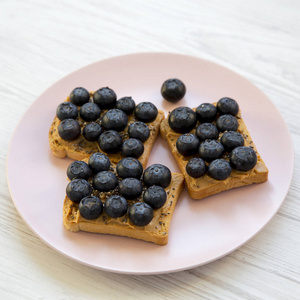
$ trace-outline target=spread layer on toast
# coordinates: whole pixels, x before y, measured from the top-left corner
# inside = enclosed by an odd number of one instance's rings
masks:
[[[245,145],[254,149],[257,156],[257,162],[255,166],[252,170],[245,172],[233,170],[228,178],[224,180],[217,180],[210,177],[207,173],[199,178],[194,178],[188,175],[186,171],[186,165],[193,156],[184,157],[176,150],[176,142],[181,134],[173,131],[169,125],[167,118],[161,122],[160,129],[161,135],[167,142],[171,152],[173,155],[181,171],[185,178],[186,185],[190,195],[194,199],[201,199],[205,197],[238,187],[256,183],[266,182],[268,178],[268,170],[263,160],[258,152],[247,128],[244,121],[241,117],[241,113],[240,110],[236,117],[238,122],[238,127],[237,131],[241,133],[244,138]],[[229,156],[227,152],[221,157],[228,160]],[[189,132],[195,134],[195,128]],[[220,134],[219,139],[221,138],[222,134]]]
[[[58,133],[58,127],[61,121],[56,117],[55,117],[51,125],[49,132],[49,143],[53,153],[56,157],[63,158],[67,156],[68,157],[75,160],[81,160],[87,158],[92,154],[96,152],[101,152],[106,154],[110,159],[112,163],[117,163],[123,158],[120,152],[115,154],[108,154],[102,151],[99,146],[97,142],[93,142],[86,140],[81,133],[79,137],[72,141],[66,141],[61,138]],[[160,123],[164,118],[164,114],[162,110],[158,110],[158,114],[156,118],[153,122],[146,123],[150,131],[150,135],[148,139],[144,142],[144,152],[138,159],[142,164],[144,168],[146,167],[152,148],[159,133]],[[128,125],[122,132],[118,132],[121,134],[123,141],[129,138],[128,133],[128,126],[133,123],[137,121],[134,114],[128,115]],[[82,130],[87,123],[78,116],[77,119],[80,125]],[[100,115],[102,116],[107,110],[103,110]],[[69,97],[65,100],[69,102]]]
[[[111,218],[104,211],[100,216],[100,217],[94,220],[87,220],[81,216],[77,204],[72,201],[66,196],[64,201],[63,210],[63,222],[66,229],[74,232],[79,231],[83,231],[95,233],[109,234],[129,237],[155,243],[155,244],[164,245],[168,243],[168,237],[170,225],[174,210],[179,196],[183,188],[184,178],[182,174],[178,173],[172,173],[172,179],[170,185],[165,190],[167,194],[167,200],[163,207],[154,210],[154,216],[151,222],[145,226],[136,226],[131,223],[127,214],[119,218]],[[111,195],[111,192],[98,194],[103,203],[106,198]],[[131,204],[141,200],[130,200]]]

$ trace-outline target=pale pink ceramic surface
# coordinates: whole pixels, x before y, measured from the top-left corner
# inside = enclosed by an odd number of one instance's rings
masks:
[[[17,209],[23,219],[33,231],[52,248],[76,261],[98,269],[130,274],[154,274],[178,271],[198,266],[215,260],[231,252],[246,242],[262,229],[277,211],[285,198],[291,181],[294,159],[293,147],[288,130],[279,112],[263,93],[251,83],[239,75],[219,65],[200,59],[182,55],[163,53],[145,53],[117,57],[94,63],[71,74],[57,82],[38,98],[22,118],[12,138],[7,161],[7,174],[11,195]],[[183,105],[194,107],[204,102],[214,102],[225,96],[232,97],[239,102],[243,117],[255,143],[269,170],[269,182],[236,189],[200,200],[191,200],[186,190],[182,193],[174,214],[171,225],[168,245],[161,246],[123,237],[85,233],[72,233],[64,229],[62,222],[62,207],[67,183],[66,170],[71,160],[54,158],[48,144],[48,131],[55,114],[57,105],[63,101],[73,88],[81,85],[89,90],[95,90],[106,85],[114,89],[119,97],[132,96],[137,102],[150,101],[166,113],[176,107]],[[161,98],[160,89],[163,81],[172,77],[180,78],[186,85],[187,91],[185,98],[177,104],[168,103]],[[179,170],[163,139],[158,138],[150,157],[149,164],[164,163],[174,172]]]

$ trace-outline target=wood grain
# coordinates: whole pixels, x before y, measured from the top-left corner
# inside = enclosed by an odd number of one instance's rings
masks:
[[[300,1],[293,0],[239,1],[235,0],[193,1],[176,0],[170,1],[142,1],[136,0],[114,1],[78,0],[74,1],[0,0],[0,86],[1,118],[0,153],[1,172],[0,177],[0,203],[2,211],[0,222],[0,299],[7,299],[227,299],[300,299],[300,208],[299,203],[300,159],[300,107],[299,103],[300,85]],[[250,80],[268,96],[282,114],[290,131],[295,146],[295,168],[290,190],[280,210],[267,226],[248,243],[228,256],[201,267],[176,273],[152,276],[128,276],[99,271],[83,266],[64,257],[51,249],[36,237],[19,216],[10,197],[5,175],[6,159],[10,138],[21,116],[41,93],[60,78],[83,66],[108,57],[130,53],[151,51],[182,53],[204,58],[230,68]]]

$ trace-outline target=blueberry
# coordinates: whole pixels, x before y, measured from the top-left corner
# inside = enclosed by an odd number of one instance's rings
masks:
[[[170,171],[166,166],[159,164],[153,164],[144,171],[143,179],[146,186],[150,187],[150,186],[155,185],[162,186],[160,187],[166,188],[170,184],[172,177],[172,175]]]
[[[81,106],[86,103],[89,102],[90,97],[90,93],[84,88],[80,87],[77,87],[71,92],[69,98],[71,102],[77,106]]]
[[[254,150],[250,147],[241,146],[234,149],[233,149],[230,155],[230,162],[233,169],[240,171],[248,171],[252,169],[253,169],[257,162],[257,156]]]
[[[132,200],[138,198],[142,193],[143,189],[142,182],[139,180],[135,178],[125,178],[125,179],[119,182],[119,184],[118,189],[120,193],[125,199]]]
[[[139,140],[134,138],[130,138],[126,140],[123,142],[121,150],[122,151],[122,155],[126,157],[131,157],[138,158],[142,155],[144,151],[144,147],[143,143]]]
[[[213,178],[217,180],[223,180],[227,179],[230,175],[232,170],[230,164],[227,160],[223,159],[215,159],[209,164],[208,169],[208,174]]]
[[[218,139],[219,135],[219,132],[217,128],[214,124],[210,123],[203,123],[199,125],[196,130],[196,134],[199,139],[203,141],[203,140],[210,139]]]
[[[199,139],[195,135],[190,133],[187,133],[182,135],[177,139],[176,146],[176,147],[179,153],[184,156],[188,156],[196,154],[198,150],[200,143]]]
[[[88,220],[94,220],[96,219],[102,214],[103,210],[103,205],[101,201],[98,197],[94,196],[87,196],[82,199],[79,204],[79,209],[80,215],[84,218]]]
[[[108,216],[112,218],[117,218],[121,217],[127,213],[128,208],[128,204],[125,198],[118,195],[114,195],[107,198],[107,200],[105,202],[105,210]]]
[[[108,131],[103,132],[100,136],[98,140],[98,144],[99,144],[101,150],[107,153],[115,153],[120,152],[123,141],[121,135],[117,132],[112,130],[108,130]]]
[[[78,115],[78,110],[77,106],[70,102],[63,102],[57,107],[56,114],[57,118],[61,121],[65,119],[76,119]]]
[[[67,170],[67,175],[70,180],[74,179],[75,178],[81,178],[86,180],[90,177],[91,173],[91,170],[88,164],[83,161],[73,161],[69,166]]]
[[[101,111],[98,105],[94,103],[90,102],[83,104],[80,109],[80,117],[85,121],[93,121],[97,120],[100,116]]]
[[[110,130],[120,131],[124,130],[127,125],[128,121],[128,117],[127,116],[122,110],[116,109],[110,109],[103,115],[102,120],[102,125],[105,129]]]
[[[107,155],[103,154],[104,153],[96,152],[98,153],[93,153],[90,157],[88,162],[89,166],[94,173],[97,173],[103,171],[108,171],[111,163]]]
[[[98,172],[94,177],[93,181],[93,185],[95,189],[101,192],[107,192],[115,189],[118,185],[118,179],[115,174],[109,171],[100,171],[102,172]]]
[[[220,116],[217,120],[216,125],[218,129],[220,132],[229,131],[236,131],[238,128],[238,123],[237,119],[233,116],[229,114],[227,114]]]
[[[90,184],[84,179],[78,178],[79,179],[74,179],[68,184],[66,189],[66,193],[69,199],[76,203],[78,203],[82,200],[81,199],[92,194],[92,188]]]
[[[149,224],[152,221],[154,214],[152,207],[147,204],[143,202],[138,202],[134,204],[129,208],[129,216],[131,223],[137,226],[145,226]]]
[[[154,185],[150,187],[144,192],[143,197],[144,202],[151,206],[153,209],[157,209],[163,207],[166,202],[167,198],[167,194],[165,190],[160,186],[158,186]]]
[[[99,137],[102,132],[102,128],[101,127],[98,123],[92,122],[90,123],[88,123],[83,129],[83,136],[84,136],[86,140],[91,141],[97,141]]]
[[[186,92],[186,88],[184,84],[181,80],[175,78],[171,78],[171,79],[166,80],[163,84],[161,88],[161,93],[165,100],[172,102],[176,102],[182,99],[184,96]]]
[[[117,97],[115,92],[111,89],[108,87],[103,87],[105,88],[98,89],[93,95],[93,101],[102,109],[109,109],[114,107],[115,106]]]
[[[222,136],[220,140],[224,147],[226,151],[230,152],[231,151],[235,148],[239,146],[243,146],[244,144],[244,139],[242,135],[239,132],[235,131],[226,131]]]
[[[229,114],[235,116],[237,115],[239,110],[239,106],[237,102],[233,99],[226,97],[224,97],[219,100],[217,104],[217,109],[220,115]]]
[[[132,177],[135,178],[140,179],[143,172],[143,168],[141,163],[136,159],[131,157],[127,157],[120,160],[116,167],[117,172],[119,176],[119,177],[124,178]]]
[[[186,133],[193,129],[195,127],[197,120],[196,114],[191,108],[182,106],[175,109],[170,113],[169,118],[169,124],[172,129],[176,132],[181,133]]]
[[[151,122],[155,120],[158,114],[158,111],[156,107],[153,103],[149,102],[141,102],[135,107],[134,112],[136,117],[139,121],[146,122],[146,123]]]
[[[135,122],[130,125],[128,129],[128,133],[130,138],[135,138],[140,140],[143,142],[144,142],[148,139],[150,135],[150,131],[147,125],[143,122]]]
[[[186,167],[186,171],[188,174],[189,175],[194,178],[198,178],[204,175],[206,171],[206,166],[205,161],[201,158],[195,157],[191,159],[190,159],[187,164]]]
[[[199,150],[199,154],[201,158],[208,162],[221,157],[224,151],[224,147],[223,146],[219,141],[213,140],[206,140],[200,144]]]
[[[120,98],[116,103],[116,108],[121,110],[125,112],[127,115],[132,114],[135,108],[135,101],[131,98],[133,97],[122,97],[124,98]]]
[[[196,112],[197,118],[201,123],[206,123],[214,121],[217,115],[217,109],[213,104],[209,103],[202,103],[196,108]]]
[[[69,141],[75,140],[81,133],[81,128],[79,124],[76,120],[72,119],[65,119],[59,124],[58,129],[58,133],[60,137],[64,140]]]

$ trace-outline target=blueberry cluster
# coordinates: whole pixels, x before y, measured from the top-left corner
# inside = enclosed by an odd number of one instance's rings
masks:
[[[137,159],[130,157],[123,158],[116,166],[115,170],[112,168],[110,160],[105,154],[99,152],[91,155],[87,164],[82,161],[75,161],[70,164],[67,170],[67,176],[71,180],[67,186],[66,193],[70,200],[79,204],[79,211],[81,216],[89,220],[96,219],[105,211],[108,216],[112,218],[118,218],[128,214],[131,223],[137,226],[144,226],[150,223],[153,218],[154,210],[160,208],[166,203],[167,195],[164,189],[170,184],[172,176],[170,171],[166,166],[158,164],[151,165],[144,172],[142,165]],[[105,202],[102,202],[100,193],[107,193]]]
[[[250,147],[244,147],[244,137],[237,131],[238,127],[237,115],[239,110],[239,104],[233,99],[226,97],[219,100],[216,106],[209,103],[204,103],[198,106],[195,111],[188,107],[179,107],[173,110],[169,116],[169,125],[175,132],[183,134],[177,140],[176,145],[177,151],[184,156],[195,156],[188,161],[186,167],[186,171],[191,177],[198,178],[202,176],[207,172],[211,177],[217,180],[224,180],[230,176],[232,168],[239,171],[249,171],[256,165],[257,159],[255,151]],[[195,134],[189,132],[196,127]],[[227,152],[229,160],[223,158]]]
[[[64,102],[57,107],[56,116],[61,121],[58,127],[58,132],[61,138],[67,141],[75,140],[82,133],[85,139],[89,141],[97,141],[101,150],[107,153],[116,153],[121,152],[124,157],[140,157],[144,151],[144,147],[143,143],[150,137],[150,131],[146,123],[154,121],[157,117],[158,111],[155,105],[149,102],[142,102],[136,105],[134,100],[130,97],[124,97],[117,100],[117,95],[113,90],[107,87],[99,89],[91,96],[85,88],[79,87],[73,90],[69,97],[70,101]],[[123,141],[120,132],[124,131],[128,124],[128,115],[134,114],[136,121],[128,126],[128,133],[129,139]],[[84,122],[84,127],[80,126],[81,118]]]

